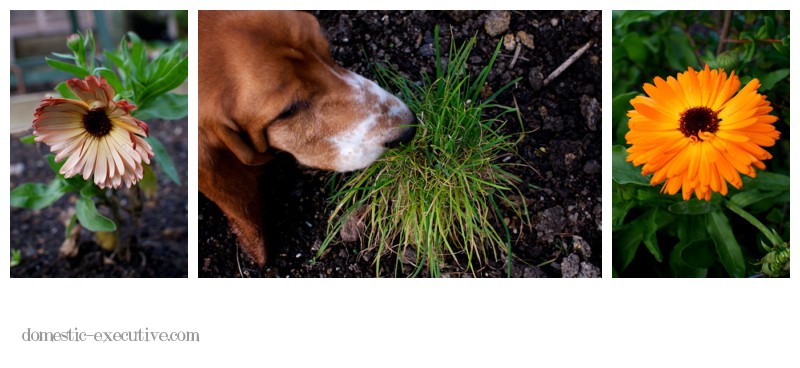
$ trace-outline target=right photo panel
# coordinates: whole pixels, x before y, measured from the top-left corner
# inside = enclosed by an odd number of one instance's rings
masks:
[[[789,277],[790,182],[789,178],[790,116],[789,11],[622,11],[613,11],[612,143],[612,182],[613,277]]]

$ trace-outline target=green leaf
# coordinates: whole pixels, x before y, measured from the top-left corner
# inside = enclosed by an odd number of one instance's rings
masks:
[[[635,202],[629,198],[625,199],[623,191],[628,190],[629,186],[623,186],[614,182],[613,185],[614,191],[612,197],[612,229],[616,230],[621,227],[626,216],[630,209],[635,206]]]
[[[154,136],[147,137],[147,139],[153,149],[155,155],[154,158],[162,170],[171,180],[177,184],[181,183],[180,178],[171,158],[162,143]]]
[[[161,96],[145,106],[144,108],[134,110],[133,115],[142,120],[147,120],[157,118],[168,120],[180,119],[188,115],[188,95],[168,93]]]
[[[18,266],[21,262],[21,250],[17,249],[13,249],[12,248],[11,253],[10,267],[13,267]]]
[[[708,235],[705,224],[699,217],[691,216],[680,216],[677,221],[677,235],[680,240],[672,250],[670,254],[670,266],[675,277],[707,277],[707,268],[697,268],[690,265],[684,260],[682,254],[685,248],[694,242],[708,241]]]
[[[76,214],[78,219],[82,226],[89,230],[94,232],[101,231],[112,231],[116,230],[116,226],[114,222],[108,218],[102,215],[97,211],[96,206],[93,200],[89,198],[81,196],[76,203]]]
[[[643,242],[645,232],[654,226],[653,235],[658,230],[672,222],[674,218],[666,212],[660,211],[656,208],[654,208],[640,216],[621,229],[612,233],[612,258],[615,268],[621,271],[625,270],[633,259],[639,246]]]
[[[765,15],[764,19],[764,23],[759,29],[756,34],[756,38],[761,39],[768,39],[773,37],[775,33],[775,23],[774,18]]]
[[[749,182],[749,188],[754,189],[758,189],[766,191],[789,191],[790,187],[790,183],[789,176],[770,172],[761,171],[757,173],[757,177],[752,179],[748,178],[743,178],[746,187]]]
[[[164,74],[157,80],[151,84],[147,85],[137,98],[144,104],[148,103],[152,99],[171,91],[181,85],[188,78],[188,58],[183,58],[180,63],[176,65]]]
[[[706,214],[719,209],[719,205],[715,203],[711,203],[706,201],[693,199],[689,201],[683,201],[674,203],[669,206],[668,209],[671,213],[682,215],[697,215]]]
[[[749,40],[750,42],[743,44],[745,51],[741,56],[742,61],[745,63],[749,63],[752,59],[755,52],[755,47],[757,42],[755,38],[750,32],[745,31],[740,33],[739,38],[741,40]]]
[[[684,71],[688,66],[699,67],[699,63],[691,43],[686,33],[673,27],[668,34],[666,40],[666,46],[664,49],[666,61],[674,69]]]
[[[714,251],[714,245],[712,241],[708,240],[697,240],[689,243],[684,247],[682,247],[681,255],[681,259],[689,265],[696,268],[705,269],[712,267],[716,261],[716,257]]]
[[[639,246],[642,242],[643,234],[640,228],[636,225],[641,222],[634,221],[623,229],[613,232],[612,237],[612,258],[615,268],[621,271],[624,271],[632,261]]]
[[[638,33],[629,33],[624,36],[620,40],[627,53],[629,58],[633,61],[638,64],[643,64],[647,63],[648,59],[648,51],[643,43],[641,38]]]
[[[28,135],[27,135],[20,138],[20,142],[21,142],[24,144],[30,144],[35,143],[35,140],[36,136],[32,134]]]
[[[113,70],[103,67],[95,68],[95,72],[99,73],[103,77],[105,78],[111,87],[112,87],[116,94],[118,94],[124,91],[124,87],[117,74]]]
[[[66,54],[62,53],[52,52],[51,54],[54,56],[64,59],[69,60],[75,60],[77,59],[75,55],[70,54]]]
[[[612,177],[614,181],[620,184],[633,184],[645,186],[649,186],[649,176],[642,176],[640,169],[635,168],[632,163],[626,161],[627,154],[624,147],[615,144],[612,149]]]
[[[70,178],[66,178],[63,174],[60,173],[60,170],[67,160],[60,162],[55,162],[55,155],[51,154],[47,154],[45,157],[54,173],[57,175],[60,180],[62,180],[65,185],[63,189],[64,192],[73,191],[78,191],[88,182],[83,179],[81,175],[76,175]]]
[[[60,82],[55,88],[63,98],[70,99],[75,99],[75,100],[79,99],[69,88],[66,84],[66,82]]]
[[[778,53],[782,55],[788,55],[789,53],[789,38],[790,37],[786,36],[782,38],[781,37],[781,42],[772,43],[773,46]]]
[[[152,169],[150,165],[145,164],[143,167],[144,171],[142,179],[139,180],[138,185],[144,194],[147,199],[152,198],[156,193],[158,187],[158,183],[155,174]]]
[[[45,58],[47,63],[52,67],[58,70],[64,71],[74,75],[79,78],[83,78],[88,75],[90,75],[88,71],[78,66],[57,60],[48,58]]]
[[[777,196],[783,192],[776,191],[768,191],[768,192],[757,190],[747,190],[736,194],[731,197],[730,200],[732,203],[740,207],[746,207],[752,204],[760,202]]]
[[[36,183],[25,183],[20,185],[10,192],[10,203],[12,207],[19,207],[37,210],[48,206],[55,202],[63,196],[64,192],[63,182],[57,179],[48,184]]]
[[[768,221],[773,223],[780,224],[784,222],[785,221],[784,214],[783,210],[778,208],[772,208],[765,218]],[[772,235],[775,236],[776,234],[775,230],[773,228],[772,230]],[[780,236],[777,237],[780,238]]]
[[[769,73],[765,75],[760,79],[761,85],[760,91],[768,91],[772,89],[776,83],[786,78],[790,75],[790,71],[787,67],[787,69],[780,69]]]
[[[674,277],[680,277],[703,278],[707,277],[707,268],[697,268],[690,265],[684,260],[682,258],[682,251],[690,244],[683,242],[679,242],[672,250],[670,254],[670,265]]]
[[[624,137],[628,133],[627,119],[627,112],[633,108],[629,101],[639,94],[638,92],[630,92],[616,96],[612,101],[612,125],[617,133],[616,138],[617,142],[616,143],[621,145],[626,143]]]
[[[101,189],[96,185],[92,182],[86,182],[86,184],[80,191],[81,196],[92,199],[95,197],[105,197],[105,189]]]
[[[123,77],[129,74],[130,70],[126,68],[124,60],[117,54],[110,51],[104,51],[104,54],[107,60],[109,61],[123,72]]]
[[[65,238],[68,238],[72,230],[77,222],[77,215],[73,214],[70,219],[70,221],[67,226],[65,230]]]
[[[619,12],[614,10],[614,15],[621,14],[614,24],[614,28],[619,29],[624,29],[630,24],[638,22],[647,21],[652,19],[666,12],[667,11],[633,11],[629,10]]]
[[[132,32],[128,32],[127,35],[130,41],[130,46],[128,49],[129,53],[128,55],[130,60],[132,64],[136,69],[137,73],[137,77],[142,77],[146,64],[148,60],[145,48],[140,38],[136,33]],[[125,42],[124,38],[122,42]]]
[[[704,222],[700,217],[690,216],[680,216],[677,225],[677,236],[680,241],[687,244],[693,241],[703,240],[708,239],[708,233]]]
[[[656,233],[658,229],[657,220],[659,213],[658,207],[656,207],[651,210],[644,217],[643,241],[646,247],[658,262],[662,262],[663,258],[658,245]]]
[[[705,215],[707,229],[709,234],[714,242],[719,259],[728,273],[732,277],[745,277],[745,260],[741,248],[736,240],[734,236],[728,220],[722,210],[718,210],[709,213]]]

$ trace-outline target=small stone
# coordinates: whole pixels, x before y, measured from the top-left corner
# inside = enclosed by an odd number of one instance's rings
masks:
[[[577,277],[581,269],[580,260],[578,254],[571,254],[561,262],[561,270],[563,278],[572,278]]]
[[[365,222],[363,220],[363,215],[367,209],[366,205],[361,207],[353,213],[353,214],[342,227],[340,231],[340,236],[343,241],[348,242],[354,242],[360,239],[363,234],[365,230],[366,226]]]
[[[598,203],[594,208],[593,211],[593,215],[594,215],[597,228],[599,231],[602,227],[602,204]]]
[[[601,107],[599,103],[596,98],[591,97],[587,95],[582,95],[581,100],[581,112],[586,120],[587,127],[592,131],[596,131],[598,122],[601,118]]]
[[[504,48],[508,51],[512,51],[514,50],[516,46],[516,42],[515,38],[513,34],[506,34],[503,38],[503,42]]]
[[[523,44],[526,47],[530,49],[534,49],[534,40],[533,36],[523,31],[519,31],[516,35],[519,42]]]
[[[25,164],[23,163],[12,163],[9,169],[11,177],[12,176],[20,175],[24,172],[25,168]]]
[[[508,31],[511,17],[510,11],[491,11],[488,15],[484,27],[486,31],[489,35],[493,37],[501,34]]]
[[[573,235],[573,248],[584,260],[588,260],[592,254],[591,247],[581,236]]]
[[[428,57],[436,55],[435,54],[435,50],[432,44],[430,44],[426,43],[421,46],[419,50],[421,55],[424,57]]]
[[[531,69],[528,76],[528,80],[534,92],[538,91],[542,88],[544,76],[543,75],[541,66],[535,67]]]
[[[522,277],[527,278],[546,278],[547,276],[545,272],[539,267],[534,266],[532,267],[527,267],[524,269]]]
[[[580,271],[576,277],[583,278],[600,278],[602,274],[601,270],[596,266],[588,262],[580,262]]]
[[[537,223],[535,227],[537,231],[537,237],[539,242],[551,243],[557,235],[561,232],[564,227],[566,222],[565,211],[561,206],[555,206],[545,210],[539,214]]]
[[[583,172],[587,174],[592,175],[596,174],[600,172],[602,168],[601,164],[600,164],[597,160],[594,159],[587,161],[583,168]]]
[[[446,14],[455,21],[460,23],[475,16],[478,12],[474,10],[453,10],[449,11],[445,11]]]
[[[564,161],[567,166],[571,165],[574,160],[577,159],[577,155],[571,152],[567,152],[564,157]]]

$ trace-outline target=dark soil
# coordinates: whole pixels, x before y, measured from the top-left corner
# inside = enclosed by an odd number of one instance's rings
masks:
[[[144,204],[138,235],[131,237],[131,260],[120,260],[113,257],[111,252],[103,250],[93,239],[92,233],[85,229],[81,231],[78,253],[73,257],[65,258],[59,257],[59,249],[65,237],[65,225],[59,218],[74,205],[77,196],[70,192],[49,207],[37,211],[19,208],[11,208],[11,249],[21,250],[21,264],[11,268],[11,277],[188,277],[187,220],[187,119],[174,121],[149,121],[150,133],[161,141],[171,156],[182,181],[181,185],[176,185],[154,164],[158,182],[156,198]],[[22,144],[17,136],[11,136],[11,189],[25,182],[50,182],[55,175],[44,158],[50,148],[42,144]],[[120,189],[119,193],[126,193],[127,189]]]
[[[503,35],[523,31],[534,37],[534,50],[523,46],[514,65],[510,67],[515,50],[503,50],[487,82],[489,88],[496,89],[517,77],[523,80],[499,96],[498,103],[509,106],[519,105],[526,134],[517,151],[530,168],[515,171],[524,179],[522,189],[532,222],[530,227],[515,228],[511,277],[600,277],[602,260],[600,227],[601,215],[601,15],[599,11],[539,12],[511,12],[509,29],[491,37],[484,28],[491,13],[482,11],[429,12],[425,11],[364,11],[314,12],[330,40],[332,57],[344,67],[374,79],[370,66],[376,62],[389,62],[415,81],[421,80],[421,72],[432,74],[435,66],[432,46],[434,26],[439,25],[442,51],[448,49],[452,31],[458,45],[477,33],[477,42],[469,63],[473,74],[485,65]],[[393,261],[383,261],[378,276],[371,257],[361,256],[360,244],[338,242],[316,262],[312,260],[325,235],[330,208],[327,199],[331,191],[326,185],[329,173],[299,167],[289,155],[283,155],[269,165],[261,190],[268,194],[266,208],[270,208],[267,235],[270,246],[267,266],[261,268],[240,251],[221,211],[203,195],[199,194],[199,275],[203,277],[357,277],[396,276]],[[545,86],[543,80],[589,40],[595,42],[573,65]],[[507,277],[505,258],[486,265],[474,275],[480,277]],[[507,116],[511,120],[507,126],[516,133],[520,126],[515,117]],[[473,276],[454,269],[447,276]]]

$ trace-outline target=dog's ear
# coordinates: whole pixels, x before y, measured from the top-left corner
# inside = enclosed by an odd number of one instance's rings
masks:
[[[268,147],[266,135],[265,127],[258,127],[257,131],[249,133],[232,128],[237,126],[229,121],[223,123],[215,124],[216,135],[243,164],[254,166],[261,165],[272,159],[273,155],[267,151]]]

